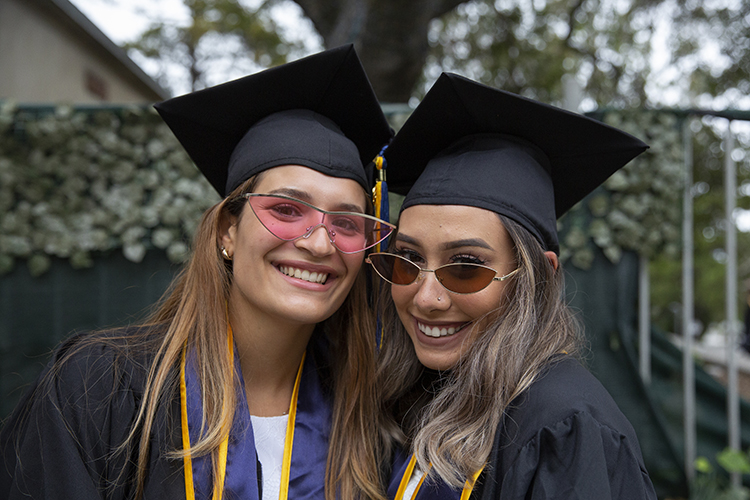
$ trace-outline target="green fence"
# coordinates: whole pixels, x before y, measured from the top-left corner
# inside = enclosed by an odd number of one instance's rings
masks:
[[[48,271],[40,277],[33,277],[25,266],[20,266],[10,273],[0,277],[0,418],[7,416],[21,395],[25,386],[34,380],[48,360],[50,352],[59,341],[75,332],[122,325],[135,320],[157,301],[168,285],[179,266],[171,263],[162,251],[150,251],[139,264],[129,261],[118,251],[96,257],[96,266],[85,269],[73,269],[67,261],[54,258]]]

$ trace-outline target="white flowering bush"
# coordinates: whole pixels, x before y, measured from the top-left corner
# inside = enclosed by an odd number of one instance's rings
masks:
[[[76,268],[92,266],[94,254],[118,249],[131,261],[140,262],[149,248],[163,249],[172,262],[182,262],[188,257],[188,244],[202,213],[219,200],[218,195],[200,173],[169,130],[154,111],[146,107],[88,110],[63,106],[50,110],[20,108],[7,101],[0,104],[0,275],[9,272],[19,261],[25,261],[32,275],[40,275],[50,267],[50,256],[65,258]]]
[[[672,255],[679,253],[681,232],[681,203],[684,184],[684,162],[679,118],[670,113],[653,111],[607,112],[604,121],[641,139],[650,145],[650,149],[611,176],[603,186],[569,211],[559,222],[561,242],[561,259],[583,269],[588,269],[593,262],[595,247],[600,248],[611,262],[617,263],[624,250],[634,251],[641,255],[651,256],[661,253]]]
[[[68,259],[74,268],[91,267],[96,252],[121,251],[127,259],[140,263],[149,248],[162,249],[172,262],[180,263],[188,257],[190,239],[203,212],[220,199],[152,108],[83,109],[61,106],[54,109],[20,108],[9,102],[0,102],[0,275],[10,272],[19,262],[25,262],[33,276],[42,274],[49,268],[52,256]],[[677,253],[679,249],[681,196],[683,183],[681,135],[676,117],[666,112],[607,112],[605,121],[646,141],[652,148],[614,175],[601,188],[560,219],[561,258],[584,270],[592,264],[596,246],[614,263],[626,249],[650,256],[660,252]]]

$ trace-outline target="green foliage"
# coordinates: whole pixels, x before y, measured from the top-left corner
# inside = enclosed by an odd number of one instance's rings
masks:
[[[718,106],[737,105],[750,91],[750,3],[729,0],[673,2],[661,0],[588,0],[584,1],[474,0],[463,4],[450,14],[434,21],[430,34],[432,54],[427,67],[426,80],[431,81],[440,69],[455,71],[497,87],[551,103],[563,102],[562,75],[573,75],[585,88],[589,109],[599,104],[624,108],[663,104],[668,99],[670,105],[691,106],[706,106],[720,96]],[[663,36],[664,44],[657,49],[655,45]],[[667,87],[673,92],[668,96],[663,92]],[[659,30],[670,30],[665,36]],[[659,61],[653,66],[655,54]]]
[[[62,106],[50,111],[20,109],[7,102],[0,105],[0,275],[9,272],[19,260],[25,260],[31,274],[37,276],[49,269],[51,256],[67,258],[74,268],[93,266],[93,254],[119,248],[130,261],[139,262],[149,247],[162,248],[173,262],[182,262],[188,256],[188,242],[203,212],[218,200],[218,196],[195,167],[175,138],[154,111],[136,107],[117,110],[84,111]]]
[[[431,20],[428,41],[431,49],[422,79],[431,83],[442,71],[455,71],[488,84],[550,103],[564,102],[563,76],[572,76],[584,87],[585,109],[593,109],[602,104],[623,109],[649,105],[710,106],[719,95],[718,107],[737,103],[750,93],[750,3],[731,0],[673,2],[664,0],[472,0],[463,3],[447,15]],[[158,80],[166,87],[186,86],[189,81],[195,89],[285,61],[288,54],[302,54],[320,43],[289,29],[283,30],[275,13],[287,12],[293,2],[303,13],[314,13],[323,39],[340,39],[342,29],[350,35],[344,41],[363,46],[363,39],[381,38],[379,58],[388,59],[388,54],[415,43],[413,33],[423,33],[425,19],[415,20],[412,31],[400,25],[373,33],[366,31],[367,17],[377,10],[399,11],[404,5],[398,0],[380,0],[376,9],[370,2],[311,0],[183,0],[192,21],[186,27],[157,20],[130,49],[159,69]],[[356,11],[356,26],[337,26]],[[181,85],[174,76],[179,73],[186,75]],[[419,97],[425,88],[414,91]],[[375,81],[376,89],[384,84]]]
[[[490,85],[550,103],[561,102],[563,98],[562,75],[576,75],[594,101],[618,107],[636,107],[645,103],[645,87],[649,74],[648,58],[651,50],[650,42],[655,20],[651,13],[658,0],[635,0],[628,2],[601,0],[578,1],[552,0],[537,2],[522,0],[475,0],[461,5],[452,13],[434,22],[430,35],[432,55],[428,65],[428,74],[437,73],[437,68],[461,73]]]
[[[742,1],[719,0],[711,2],[703,2],[693,0],[680,3],[680,8],[673,11],[676,26],[675,34],[669,41],[672,52],[679,56],[683,56],[683,66],[689,76],[687,80],[692,96],[724,97],[727,102],[736,103],[750,93],[750,2]],[[710,58],[695,58],[695,48],[703,46],[705,40],[711,40],[713,51]]]
[[[750,473],[750,453],[734,450],[728,448],[717,454],[716,461],[723,470],[719,473],[707,457],[697,457],[694,463],[697,474],[691,486],[690,500],[750,500],[750,489],[743,486],[736,487],[730,484],[727,474],[735,473],[746,474]]]
[[[247,8],[239,0],[185,0],[184,4],[188,8],[192,22],[186,27],[163,21],[156,21],[134,42],[124,47],[156,64],[159,68],[157,79],[165,88],[169,88],[172,82],[167,76],[170,69],[179,68],[188,73],[192,91],[217,83],[208,81],[211,69],[221,62],[224,69],[242,67],[242,73],[250,73],[252,63],[264,67],[285,63],[288,53],[298,47],[292,40],[282,40],[279,29],[269,12],[278,2],[274,0],[261,1],[256,9]]]
[[[735,472],[743,474],[747,474],[750,473],[750,458],[748,454],[737,450],[725,449],[717,455],[717,461],[725,470],[731,473]]]

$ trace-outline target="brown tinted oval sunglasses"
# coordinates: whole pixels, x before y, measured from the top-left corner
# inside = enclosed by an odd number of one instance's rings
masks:
[[[503,276],[499,276],[497,271],[489,267],[480,264],[466,263],[448,263],[433,270],[419,267],[417,264],[399,255],[388,253],[371,253],[366,260],[384,280],[395,285],[409,285],[418,280],[423,273],[432,272],[440,284],[449,291],[458,294],[467,294],[479,292],[488,286],[494,281],[504,281],[518,272],[519,268]]]

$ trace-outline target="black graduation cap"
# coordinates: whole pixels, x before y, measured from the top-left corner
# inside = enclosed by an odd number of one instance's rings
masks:
[[[253,175],[272,167],[289,164],[307,166],[327,175],[357,180],[366,190],[370,188],[364,168],[390,139],[391,131],[352,44],[326,51],[223,84],[171,99],[154,106],[201,171],[221,195],[225,196]]]
[[[443,73],[397,134],[384,154],[388,164],[389,190],[406,195],[403,208],[420,204],[468,205],[490,210],[508,217],[529,230],[546,250],[559,251],[555,220],[608,178],[611,174],[649,147],[635,137],[595,120],[484,85],[454,74]]]

